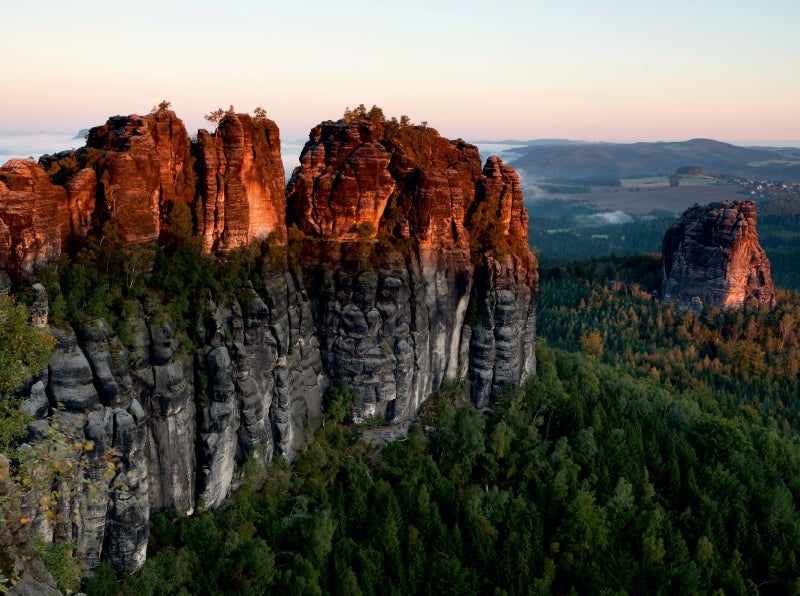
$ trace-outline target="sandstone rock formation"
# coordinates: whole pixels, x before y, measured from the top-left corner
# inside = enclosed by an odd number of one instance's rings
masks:
[[[171,204],[177,201],[191,203],[194,196],[194,175],[191,158],[189,138],[182,121],[171,110],[159,110],[145,116],[116,116],[109,119],[105,125],[90,129],[87,141],[87,159],[93,160],[98,182],[98,200],[107,218],[117,214],[122,242],[132,244],[155,241],[159,236]]]
[[[80,511],[78,524],[70,520],[43,528],[51,539],[76,539],[84,564],[91,568],[106,557],[119,569],[133,569],[145,562],[149,515],[169,509],[192,513],[201,498],[206,506],[216,507],[241,483],[243,463],[250,457],[265,471],[275,449],[290,461],[305,438],[305,424],[321,412],[322,396],[327,386],[307,295],[288,272],[269,277],[263,297],[249,287],[238,301],[229,301],[219,307],[209,300],[207,314],[198,323],[202,345],[195,353],[186,350],[187,336],[164,314],[146,315],[141,303],[128,301],[121,327],[126,338],[125,346],[103,319],[89,319],[76,330],[65,324],[47,329],[58,340],[43,380],[33,384],[22,408],[38,420],[31,427],[38,429],[49,414],[72,441],[92,442],[95,448],[82,456],[86,478],[102,489],[99,499],[91,499],[81,487],[63,507]],[[105,475],[110,455],[115,471],[110,481]]]
[[[535,259],[527,246],[527,219],[516,173],[494,157],[483,172],[477,148],[460,140],[450,141],[429,128],[356,118],[353,122],[324,122],[313,129],[287,188],[288,220],[315,241],[334,246],[333,250],[308,258],[318,291],[313,296],[325,369],[334,385],[346,382],[360,393],[352,418],[360,420],[378,415],[386,422],[398,422],[412,418],[427,395],[439,389],[444,381],[470,377],[473,381],[473,398],[480,406],[505,383],[516,383],[535,370],[533,335],[538,278]],[[475,321],[465,321],[472,302]],[[483,349],[469,351],[474,328],[475,346]]]
[[[199,232],[202,236],[205,249],[228,249],[247,245],[253,238],[263,238],[274,232],[280,241],[285,241],[286,234],[285,217],[285,183],[278,128],[274,122],[265,118],[252,118],[246,114],[234,114],[223,119],[213,135],[204,130],[199,131],[196,153],[199,174],[198,191],[203,217]]]
[[[529,373],[535,371],[535,349],[534,345],[538,291],[537,263],[527,246],[528,215],[523,205],[523,197],[517,173],[496,157],[489,157],[477,185],[477,202],[469,222],[473,249],[484,250],[487,245],[496,247],[494,255],[488,254],[480,272],[476,276],[476,294],[478,309],[478,322],[473,328],[470,350],[472,392],[474,401],[481,406],[506,385],[516,385]],[[489,227],[479,218],[480,213],[488,219]],[[515,254],[503,257],[509,246]]]
[[[75,538],[88,567],[107,557],[118,569],[136,568],[145,559],[149,516],[172,508],[191,514],[199,502],[217,507],[241,481],[246,460],[266,469],[274,452],[291,461],[305,439],[305,425],[320,414],[327,385],[349,383],[359,394],[351,418],[356,421],[379,416],[388,424],[411,421],[426,397],[450,380],[470,379],[473,402],[482,407],[507,384],[516,384],[535,371],[534,335],[538,284],[537,263],[527,244],[527,217],[516,172],[493,157],[483,167],[477,148],[461,140],[449,141],[429,127],[361,117],[315,126],[285,192],[278,131],[273,121],[228,113],[214,134],[202,130],[191,144],[181,121],[168,109],[145,116],[115,117],[90,132],[86,149],[42,158],[41,165],[17,160],[0,169],[0,265],[17,277],[73,248],[111,219],[126,245],[153,242],[169,234],[171,210],[186,203],[194,217],[194,231],[206,251],[229,250],[269,236],[269,242],[256,246],[258,277],[219,297],[206,290],[193,298],[191,321],[160,307],[156,297],[118,299],[113,323],[94,317],[47,327],[58,341],[48,370],[30,387],[24,409],[37,419],[31,430],[42,433],[49,415],[77,441],[92,441],[96,447],[82,456],[86,477],[107,490],[98,502],[78,490],[69,506],[80,511],[80,522],[52,526],[51,538]],[[47,325],[48,309],[43,286],[35,288],[37,323]],[[105,474],[110,459],[115,469],[111,481]]]
[[[62,227],[68,227],[67,206],[67,195],[63,188],[52,184],[42,166],[27,160],[13,159],[0,168],[0,268],[5,268],[13,275],[29,273],[37,266],[52,261],[61,253]]]
[[[73,242],[81,243],[85,241],[97,223],[96,203],[97,187],[97,174],[92,168],[83,168],[68,179],[64,187],[67,193],[68,201],[69,227],[65,228],[62,224],[62,249],[67,247]]]
[[[159,109],[147,115],[113,116],[103,125],[90,130],[85,148],[42,157],[39,165],[26,160],[11,160],[0,171],[0,267],[15,275],[31,273],[38,265],[54,260],[62,251],[83,243],[91,233],[97,233],[104,222],[114,221],[121,241],[127,245],[156,242],[166,230],[171,211],[178,202],[191,206],[197,219],[195,232],[202,238],[205,251],[246,246],[255,238],[265,238],[274,232],[276,241],[286,241],[285,206],[285,182],[278,128],[269,118],[228,113],[213,135],[202,129],[193,145],[181,120],[169,109]]]
[[[47,393],[55,422],[71,441],[91,441],[95,448],[84,455],[85,477],[102,488],[97,499],[88,497],[87,487],[81,486],[72,491],[61,491],[66,495],[71,494],[71,502],[66,504],[66,511],[78,510],[80,523],[73,523],[73,515],[48,528],[53,539],[76,539],[84,563],[92,569],[104,555],[120,568],[136,568],[144,562],[147,548],[149,511],[146,463],[143,456],[145,436],[145,417],[141,406],[135,397],[127,366],[127,354],[117,338],[112,337],[110,326],[100,319],[86,324],[77,334],[68,326],[48,329],[58,342],[53,352],[47,378]],[[109,455],[116,472],[110,482],[105,476]]]
[[[774,304],[775,296],[770,273],[769,261],[758,241],[755,206],[753,201],[726,202],[696,205],[688,209],[666,233],[663,243],[663,274],[662,293],[665,301],[679,300],[685,307],[741,307],[748,299],[760,303]]]

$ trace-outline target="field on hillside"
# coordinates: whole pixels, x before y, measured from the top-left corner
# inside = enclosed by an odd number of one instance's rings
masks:
[[[647,178],[623,180],[621,187],[592,187],[590,193],[560,194],[543,193],[540,187],[533,185],[527,185],[523,188],[526,200],[534,202],[541,200],[560,200],[579,201],[584,204],[590,204],[596,209],[602,211],[624,211],[631,215],[644,215],[656,210],[679,214],[695,203],[701,204],[727,200],[742,200],[748,198],[737,185],[703,184],[701,180],[681,180],[680,187],[670,187],[666,177]]]

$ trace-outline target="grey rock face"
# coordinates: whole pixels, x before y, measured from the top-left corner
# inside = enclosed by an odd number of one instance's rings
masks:
[[[465,337],[462,331],[473,285],[473,270],[468,250],[429,250],[420,254],[422,286],[416,294],[425,306],[417,322],[421,331],[419,339],[415,337],[418,352],[422,349],[422,368],[423,382],[416,391],[415,411],[430,393],[439,389],[445,379],[466,379],[468,362],[461,359],[463,351],[461,342]]]
[[[52,420],[70,441],[93,446],[78,455],[74,464],[89,484],[63,488],[62,514],[60,522],[43,528],[45,536],[51,539],[75,539],[85,565],[89,568],[96,566],[102,556],[107,556],[120,568],[136,568],[144,562],[148,537],[149,510],[146,465],[143,454],[145,435],[145,416],[142,408],[132,394],[132,383],[127,370],[127,359],[118,339],[112,337],[110,328],[104,320],[87,322],[77,334],[68,326],[48,329],[58,342],[52,354],[47,385],[42,380],[33,384],[22,408],[37,419],[31,426],[34,435],[44,436],[48,422],[42,418],[52,411]],[[115,470],[110,480],[106,474],[109,464]]]
[[[150,504],[154,511],[175,509],[189,513],[193,512],[195,505],[195,424],[196,410],[191,379],[191,359],[185,356],[179,360],[148,368],[136,375],[142,380],[142,404],[147,415],[147,434],[146,451]]]
[[[242,483],[244,464],[250,459],[265,471],[275,451],[290,461],[305,439],[305,425],[322,412],[322,397],[329,384],[347,382],[360,393],[352,418],[359,421],[379,415],[385,423],[398,424],[412,420],[423,400],[447,380],[471,377],[476,404],[482,405],[507,383],[515,383],[534,370],[535,284],[525,277],[536,271],[512,256],[501,262],[490,259],[485,271],[475,272],[467,250],[447,248],[424,250],[407,259],[395,251],[382,252],[377,267],[318,268],[312,296],[290,272],[266,274],[259,292],[248,286],[235,298],[216,303],[210,296],[196,323],[195,344],[162,312],[147,316],[139,303],[126,304],[120,324],[124,345],[104,320],[88,320],[75,332],[69,327],[49,328],[59,342],[53,352],[47,384],[34,382],[24,408],[39,418],[60,403],[56,418],[77,440],[93,442],[95,448],[82,456],[86,477],[104,490],[98,500],[79,490],[70,504],[80,511],[79,520],[53,529],[52,538],[76,537],[88,568],[108,557],[117,568],[135,569],[145,561],[149,515],[172,508],[192,514],[198,502],[217,507]],[[471,300],[477,304],[477,318],[467,321]],[[115,469],[111,480],[105,475],[109,461]]]
[[[417,374],[416,357],[412,346],[411,329],[413,324],[411,307],[412,279],[401,259],[393,263],[387,262],[377,271],[367,271],[351,276],[342,271],[327,270],[322,273],[322,290],[315,309],[319,313],[319,335],[325,369],[334,385],[340,385],[345,382],[360,392],[360,398],[351,417],[358,422],[379,415],[389,421],[405,415],[415,400]]]
[[[309,269],[313,295],[291,272],[265,272],[258,292],[248,286],[235,297],[218,302],[209,296],[194,328],[195,343],[161,311],[148,316],[140,303],[127,303],[119,327],[124,344],[104,320],[87,320],[75,333],[70,327],[49,329],[59,342],[53,352],[47,384],[34,382],[24,408],[37,416],[61,404],[55,418],[79,440],[93,442],[95,449],[83,455],[86,477],[105,490],[99,500],[79,491],[71,503],[80,513],[79,520],[53,529],[52,538],[76,537],[88,568],[108,557],[117,568],[135,569],[145,561],[149,515],[172,508],[192,514],[198,503],[218,507],[243,480],[244,465],[249,459],[265,471],[275,452],[291,461],[305,439],[305,425],[322,412],[322,397],[329,384],[349,383],[360,395],[352,416],[357,421],[379,416],[388,424],[404,424],[413,418],[426,397],[449,379],[471,378],[475,403],[480,406],[505,386],[534,372],[535,269],[515,255],[500,261],[487,257],[488,266],[476,272],[467,249],[442,247],[420,250],[407,257],[391,250],[381,252],[376,266],[366,266],[369,258],[353,266]],[[111,481],[105,475],[109,460],[115,468]]]
[[[241,299],[219,307],[210,300],[202,327],[207,343],[203,364],[208,386],[200,426],[202,454],[200,492],[205,504],[216,507],[240,482],[242,465],[251,457],[261,469],[266,470],[275,449],[290,461],[304,439],[305,423],[321,412],[321,399],[326,386],[313,322],[307,298],[289,273],[273,276],[265,288],[263,298],[251,288],[246,289]]]
[[[211,392],[211,403],[202,411],[202,446],[203,460],[202,475],[203,491],[201,495],[206,504],[213,507],[218,505],[228,495],[235,470],[236,442],[239,419],[231,367],[231,361],[228,349],[224,346],[212,348],[207,355]]]
[[[105,491],[98,491],[97,496],[83,495],[77,498],[84,511],[79,519],[83,521],[81,541],[84,565],[93,569],[103,556],[109,558],[116,567],[123,569],[137,568],[144,563],[149,532],[149,507],[146,463],[143,451],[146,434],[144,411],[137,400],[133,400],[127,409],[106,407],[88,414],[84,431],[86,440],[92,441],[95,447],[86,454],[86,476],[99,488],[108,487]],[[109,482],[106,475],[109,465],[113,466],[115,473]]]
[[[44,417],[49,412],[49,402],[45,390],[45,383],[39,380],[31,387],[29,397],[22,403],[21,410],[36,420]]]
[[[480,407],[485,406],[491,395],[496,394],[507,385],[515,385],[527,376],[535,373],[536,364],[534,347],[537,297],[529,283],[520,283],[520,277],[526,275],[530,270],[520,262],[518,257],[510,256],[503,262],[491,259],[482,278],[486,281],[476,291],[478,307],[478,322],[473,328],[470,351],[473,402]]]
[[[133,399],[133,385],[128,370],[128,359],[127,352],[119,338],[113,337],[112,329],[104,319],[95,319],[82,326],[77,332],[84,352],[90,364],[95,384],[98,390],[102,402],[113,407],[128,407]]]
[[[62,328],[48,328],[49,333],[58,341],[51,355],[49,390],[55,406],[62,406],[69,411],[86,411],[100,405],[100,399],[93,382],[93,375],[88,359],[78,346],[76,336],[72,328],[67,326]]]
[[[337,260],[317,269],[315,283],[315,310],[324,368],[334,386],[346,383],[360,395],[350,416],[356,422],[380,416],[385,424],[397,424],[412,419],[427,396],[440,389],[445,381],[469,378],[472,382],[472,398],[480,407],[507,384],[516,385],[528,375],[535,373],[536,269],[516,256],[508,256],[501,262],[489,257],[489,265],[475,272],[468,250],[455,248],[422,249],[405,260],[399,253],[382,253],[375,268],[360,266],[353,271]],[[467,320],[470,307],[476,312]]]
[[[104,547],[113,565],[118,568],[137,568],[144,563],[149,532],[148,523],[150,510],[147,465],[144,450],[145,441],[147,436],[145,413],[138,400],[134,400],[127,409],[115,408],[113,412],[114,423],[113,444],[117,464],[122,464],[111,484],[113,488],[111,500],[107,514],[107,522]]]
[[[194,350],[176,324],[161,313],[148,317],[139,303],[127,303],[120,326],[124,333],[124,345],[104,319],[87,320],[75,333],[69,326],[48,329],[58,342],[52,354],[48,378],[32,385],[23,409],[39,420],[32,425],[32,436],[44,436],[47,423],[42,419],[53,407],[60,429],[67,429],[70,440],[93,443],[94,448],[81,456],[86,479],[101,490],[95,499],[80,487],[65,507],[79,510],[78,518],[49,530],[50,539],[77,538],[85,565],[91,569],[103,558],[109,558],[117,568],[133,569],[145,562],[149,514],[170,509],[193,513],[199,498],[207,506],[218,506],[242,481],[242,466],[250,457],[265,471],[275,450],[290,461],[305,438],[305,424],[321,412],[322,395],[327,385],[308,296],[289,273],[272,274],[260,295],[249,286],[238,300],[217,305],[211,300],[197,327],[203,344]],[[106,473],[110,463],[115,471],[110,482]]]
[[[327,387],[326,380],[323,374],[320,350],[308,297],[304,289],[297,287],[295,279],[288,272],[275,277],[267,287],[266,300],[270,315],[270,330],[276,342],[278,359],[272,372],[273,381],[272,400],[270,412],[275,449],[289,460],[293,459],[296,451],[305,439],[304,430],[306,422],[321,413],[322,395]]]
[[[359,421],[380,416],[385,423],[396,424],[414,417],[420,405],[429,394],[439,389],[444,380],[466,378],[470,332],[464,325],[473,279],[469,252],[461,249],[432,249],[406,260],[397,252],[383,253],[376,268],[359,267],[354,272],[340,264],[324,267],[317,273],[315,309],[324,368],[334,386],[346,383],[358,392],[359,398],[352,413],[352,420]]]

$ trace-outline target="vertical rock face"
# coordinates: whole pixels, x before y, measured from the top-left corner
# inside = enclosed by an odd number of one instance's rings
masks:
[[[677,300],[687,307],[741,307],[746,300],[774,304],[775,296],[770,273],[769,261],[758,240],[754,201],[726,202],[696,205],[685,212],[666,233],[663,243],[663,275],[662,292],[665,301]]]
[[[68,200],[69,227],[65,230],[62,225],[62,249],[68,246],[71,241],[76,241],[80,242],[85,240],[96,224],[96,210],[97,176],[94,170],[90,168],[84,168],[68,179],[64,187],[66,191]]]
[[[252,458],[261,469],[266,469],[275,449],[290,461],[305,438],[304,430],[306,423],[321,412],[322,395],[326,385],[307,297],[289,273],[272,276],[267,284],[263,297],[248,287],[241,299],[219,306],[210,301],[202,324],[206,340],[203,371],[207,378],[207,389],[201,399],[198,428],[202,460],[198,462],[200,486],[198,492],[207,506],[216,506],[222,502],[241,478],[241,468],[247,458]]]
[[[194,196],[194,178],[189,139],[182,121],[171,110],[161,110],[145,116],[132,115],[111,117],[105,125],[91,129],[87,141],[87,160],[94,161],[98,182],[98,196],[107,215],[117,215],[122,241],[129,244],[145,243],[157,240],[171,204],[175,202],[191,203]]]
[[[200,232],[206,250],[217,249],[228,249],[247,245],[252,239],[265,237],[274,231],[282,242],[286,237],[285,214],[285,180],[280,151],[280,141],[278,129],[274,122],[265,118],[252,118],[246,114],[233,114],[222,120],[216,132],[211,134],[204,130],[199,131],[196,152],[199,173],[198,192],[203,214]]]
[[[177,202],[194,207],[196,229],[206,251],[234,249],[275,232],[277,241],[286,241],[285,182],[278,129],[273,121],[244,114],[227,114],[213,135],[201,129],[196,144],[191,143],[182,121],[170,110],[161,109],[147,115],[113,116],[103,125],[91,129],[84,149],[41,157],[40,165],[24,160],[11,160],[0,169],[0,266],[14,275],[29,273],[39,264],[49,262],[74,244],[80,245],[102,223],[110,219],[117,225],[121,241],[129,245],[154,242],[164,233],[170,212]]]
[[[304,233],[328,240],[355,240],[359,234],[374,237],[387,202],[397,186],[388,169],[392,154],[378,141],[381,131],[379,125],[363,120],[352,126],[342,126],[329,121],[312,128],[309,141],[301,155],[301,167],[293,173],[288,190],[292,207],[288,220],[297,224]]]
[[[195,503],[195,428],[196,412],[191,355],[181,348],[182,335],[177,333],[175,322],[161,316],[144,317],[141,309],[126,321],[135,331],[133,343],[137,348],[132,364],[134,380],[147,420],[146,454],[150,505],[154,513],[172,509],[192,513]]]
[[[30,161],[15,159],[6,163],[0,170],[0,268],[5,268],[15,275],[30,273],[36,266],[52,261],[60,254],[62,238],[62,226],[68,229],[66,193],[63,188],[53,185],[42,167]]]
[[[476,244],[482,249],[486,244],[504,248],[486,257],[476,288],[478,323],[474,326],[470,348],[471,374],[473,398],[481,406],[507,385],[515,385],[528,373],[535,370],[535,348],[534,344],[538,293],[538,279],[537,262],[527,246],[528,215],[523,205],[523,198],[518,176],[512,168],[493,156],[488,159],[477,187],[477,205],[470,220],[474,249]],[[484,221],[489,221],[489,228],[485,227]]]
[[[357,420],[379,415],[387,422],[398,422],[414,416],[421,402],[447,379],[472,378],[475,403],[482,404],[505,383],[516,383],[534,370],[533,333],[538,278],[535,259],[527,246],[527,221],[517,175],[497,158],[491,158],[483,172],[477,148],[462,141],[445,139],[429,127],[359,119],[324,123],[313,129],[287,188],[288,222],[296,224],[302,233],[331,248],[310,255],[316,316],[325,369],[334,385],[346,381],[360,393],[353,416]],[[469,351],[474,330],[476,345],[486,346],[477,356]],[[464,324],[472,303],[475,320]]]
[[[145,437],[145,414],[133,394],[126,352],[105,321],[97,320],[87,323],[77,334],[68,326],[47,329],[58,341],[51,358],[47,391],[54,420],[71,441],[92,442],[95,448],[81,456],[85,478],[99,488],[96,498],[89,496],[86,484],[78,486],[65,505],[65,511],[79,511],[76,517],[69,515],[49,529],[55,539],[76,539],[84,563],[90,568],[96,566],[102,556],[109,557],[118,568],[136,568],[145,561],[148,536],[149,507],[146,464],[143,453]],[[114,473],[110,481],[106,474],[108,463],[114,467]],[[47,412],[47,406],[30,413],[41,417]],[[38,392],[35,384],[28,402],[33,402]],[[69,489],[62,493],[69,496]]]
[[[478,184],[479,201],[494,201],[497,205],[496,218],[504,230],[506,235],[520,239],[527,237],[528,223],[528,215],[523,203],[523,196],[518,176],[512,167],[503,163],[497,156],[490,156],[487,161]]]
[[[22,408],[38,421],[31,426],[39,431],[49,413],[71,441],[92,442],[95,447],[81,456],[85,477],[99,489],[99,498],[90,498],[86,487],[79,487],[64,505],[65,511],[78,510],[80,514],[46,530],[51,539],[76,539],[85,565],[92,569],[105,557],[119,569],[133,569],[144,563],[149,533],[149,515],[169,509],[192,513],[199,499],[215,508],[241,483],[244,463],[250,458],[265,471],[275,450],[291,461],[304,439],[306,423],[321,413],[322,396],[327,386],[308,296],[290,274],[264,270],[265,283],[260,294],[248,286],[239,299],[217,306],[211,299],[198,325],[201,345],[194,354],[187,349],[187,336],[164,314],[147,315],[138,301],[127,301],[120,329],[126,340],[124,345],[103,319],[88,319],[76,331],[67,325],[47,328],[57,341],[45,381],[33,384]],[[106,476],[109,462],[114,466],[113,478]]]

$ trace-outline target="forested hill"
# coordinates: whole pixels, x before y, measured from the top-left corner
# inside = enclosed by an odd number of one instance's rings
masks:
[[[291,470],[274,465],[265,488],[240,490],[227,508],[189,518],[170,513],[156,519],[146,566],[119,585],[105,565],[87,585],[88,594],[141,593],[423,594],[700,593],[793,593],[800,573],[800,448],[798,444],[800,343],[794,323],[800,319],[800,295],[779,291],[777,307],[695,313],[652,301],[643,279],[657,280],[658,258],[630,257],[573,262],[542,270],[538,374],[524,387],[504,395],[487,411],[458,406],[464,388],[453,384],[431,401],[407,438],[379,450],[358,441],[367,428],[336,424],[350,397],[346,388],[333,393],[326,419]]]
[[[698,166],[720,175],[724,174],[737,175],[762,179],[791,180],[800,180],[800,148],[760,148],[742,147],[708,139],[693,139],[681,142],[600,143],[546,144],[532,146],[511,163],[520,173],[530,178],[571,178],[614,177],[623,178],[635,176],[664,174],[686,166]]]

